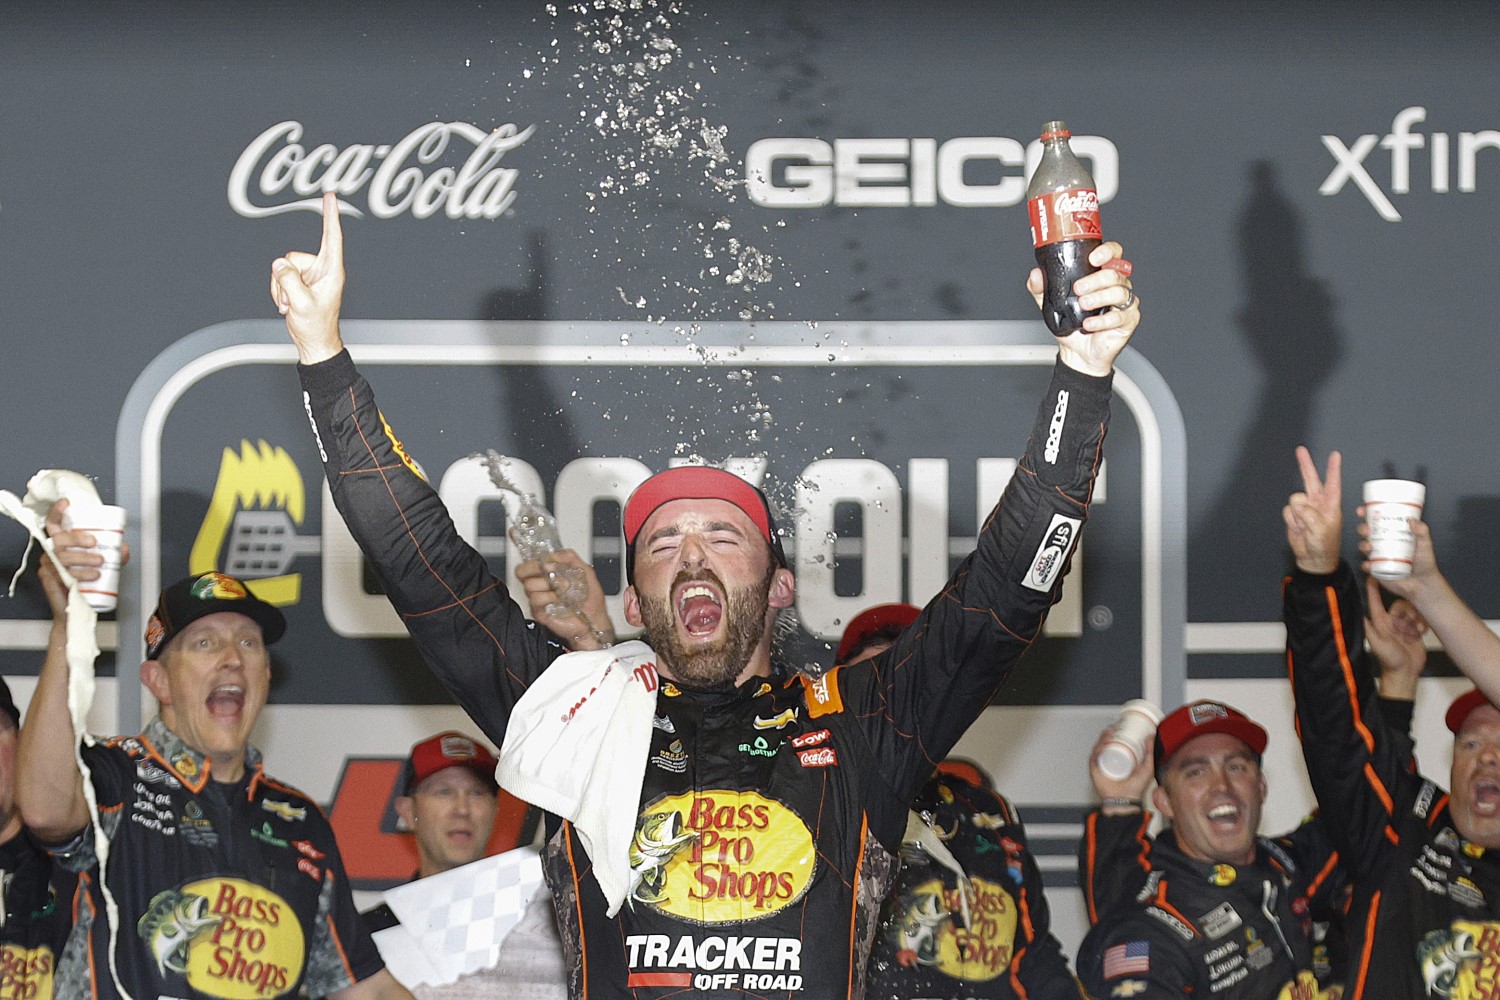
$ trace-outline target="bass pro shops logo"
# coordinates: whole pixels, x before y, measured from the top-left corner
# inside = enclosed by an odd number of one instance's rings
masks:
[[[55,957],[50,947],[44,944],[31,949],[18,944],[8,943],[0,946],[0,1000],[37,1000],[54,996]]]
[[[693,922],[707,925],[742,922],[749,913],[761,917],[785,908],[800,899],[812,880],[815,853],[811,833],[800,817],[786,806],[753,792],[710,790],[665,797],[642,810],[630,853],[630,906],[645,905]]]
[[[246,1000],[289,993],[301,980],[307,947],[301,924],[285,900],[264,888],[233,878],[210,878],[157,894],[136,929],[163,978],[181,976],[196,995],[231,1000]]]
[[[383,220],[406,214],[423,220],[441,212],[451,219],[496,219],[509,210],[516,197],[517,170],[501,165],[506,154],[522,146],[533,134],[535,125],[522,129],[510,122],[488,131],[466,122],[434,122],[418,127],[394,143],[354,143],[342,149],[324,142],[309,149],[301,143],[305,129],[299,121],[282,121],[253,139],[233,166],[228,179],[228,203],[237,214],[247,218],[260,218],[300,210],[318,212],[323,191],[339,194],[342,211],[360,219],[366,214],[347,201],[364,191],[368,214]],[[274,203],[256,204],[256,196]]]

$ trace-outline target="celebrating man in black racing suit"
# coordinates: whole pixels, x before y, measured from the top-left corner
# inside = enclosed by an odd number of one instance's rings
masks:
[[[1112,365],[1140,318],[1116,243],[1095,250],[1094,264],[1115,263],[1075,283],[1086,310],[1114,306],[1058,342],[1060,357],[1024,459],[968,558],[899,643],[870,662],[810,679],[772,668],[769,626],[795,593],[765,497],[742,480],[715,469],[673,469],[646,480],[625,504],[626,618],[644,629],[659,671],[649,757],[637,804],[629,903],[611,918],[593,869],[621,861],[588,857],[575,824],[550,821],[546,868],[577,997],[784,996],[822,999],[862,997],[866,958],[914,795],[1039,632],[1087,511],[1107,422]],[[478,553],[461,540],[439,498],[405,454],[344,349],[337,325],[344,273],[337,202],[326,195],[320,254],[292,254],[273,263],[271,290],[298,348],[304,394],[335,501],[431,667],[490,738],[503,744],[513,705],[564,650],[525,617]],[[1027,286],[1039,294],[1041,277],[1034,271]]]
[[[1334,451],[1322,478],[1306,448],[1296,450],[1305,489],[1291,496],[1283,514],[1297,570],[1283,588],[1288,656],[1304,757],[1321,812],[1354,886],[1347,923],[1351,955],[1345,1000],[1413,1000],[1437,997],[1470,1000],[1500,995],[1500,851],[1500,808],[1500,710],[1477,691],[1459,697],[1449,709],[1446,721],[1455,734],[1449,793],[1415,771],[1408,744],[1392,733],[1375,707],[1375,691],[1359,661],[1365,656],[1359,581],[1341,554],[1341,458]],[[1435,572],[1424,529],[1414,576]],[[1455,649],[1428,605],[1413,601],[1451,651]],[[1471,671],[1476,667],[1454,651],[1455,662]]]
[[[1309,932],[1313,913],[1329,905],[1319,889],[1333,890],[1327,879],[1335,860],[1320,830],[1312,824],[1276,841],[1256,836],[1268,786],[1260,768],[1267,732],[1234,708],[1204,699],[1180,707],[1162,719],[1151,758],[1157,782],[1152,801],[1171,824],[1152,842],[1145,836],[1151,816],[1134,809],[1150,780],[1144,760],[1126,780],[1109,781],[1091,754],[1091,778],[1108,814],[1090,813],[1080,849],[1081,879],[1095,926],[1081,946],[1077,965],[1082,980],[1093,996],[1154,998],[1211,996],[1237,1000],[1312,1000],[1323,995],[1316,980]],[[1145,878],[1134,898],[1122,901],[1125,889],[1139,874],[1117,859],[1128,842],[1137,843]],[[1095,869],[1101,853],[1105,859],[1102,872]]]

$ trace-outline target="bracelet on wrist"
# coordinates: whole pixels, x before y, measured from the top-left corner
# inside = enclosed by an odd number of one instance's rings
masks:
[[[1127,808],[1139,810],[1141,806],[1138,800],[1127,797],[1119,796],[1110,796],[1102,798],[1101,805],[1106,808]]]

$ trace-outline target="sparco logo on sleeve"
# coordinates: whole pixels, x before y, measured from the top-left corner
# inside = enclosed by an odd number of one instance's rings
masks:
[[[367,213],[384,220],[408,213],[419,220],[441,213],[452,219],[495,219],[505,213],[515,200],[519,171],[500,165],[506,153],[525,144],[536,126],[500,125],[490,132],[465,122],[435,122],[420,126],[393,144],[352,144],[342,149],[326,143],[307,148],[301,142],[305,130],[299,121],[284,121],[265,130],[248,145],[233,167],[228,180],[228,200],[235,213],[248,218],[260,218],[298,210],[319,212],[322,192],[333,191],[345,202],[341,210],[360,219],[366,214],[347,201],[364,191]],[[255,197],[270,200],[270,204],[255,204]]]
[[[1065,423],[1068,405],[1069,395],[1066,390],[1059,390],[1055,409],[1050,424],[1044,448],[1044,459],[1049,464],[1055,464],[1058,458],[1061,436]]]
[[[1044,592],[1051,589],[1065,563],[1069,551],[1077,536],[1082,523],[1081,519],[1070,518],[1060,514],[1054,514],[1047,532],[1034,557],[1023,583],[1028,588]]]

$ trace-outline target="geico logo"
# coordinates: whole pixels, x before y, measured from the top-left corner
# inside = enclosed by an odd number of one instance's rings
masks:
[[[1325,134],[1320,139],[1334,158],[1336,164],[1320,186],[1319,193],[1325,196],[1337,195],[1351,180],[1384,220],[1394,222],[1402,219],[1387,193],[1365,168],[1364,163],[1377,144],[1390,152],[1390,194],[1407,194],[1411,189],[1412,151],[1429,148],[1430,190],[1434,193],[1448,193],[1450,189],[1450,167],[1456,159],[1458,192],[1471,193],[1477,189],[1477,153],[1484,148],[1500,149],[1500,131],[1458,132],[1457,154],[1450,156],[1450,136],[1447,132],[1413,133],[1412,126],[1425,121],[1427,110],[1421,106],[1409,106],[1396,113],[1389,132],[1383,136],[1363,134],[1351,144],[1345,144],[1337,135]]]
[[[368,187],[367,206],[370,215],[384,219],[407,213],[422,220],[442,211],[449,219],[496,219],[513,204],[519,171],[499,165],[506,153],[526,143],[536,126],[521,129],[509,122],[489,132],[466,122],[435,122],[420,126],[392,144],[354,144],[342,149],[326,143],[308,149],[300,142],[304,130],[300,121],[284,121],[265,130],[246,147],[229,173],[228,200],[235,213],[248,218],[259,218],[297,210],[320,211],[319,199],[324,191],[333,191],[346,200]],[[461,162],[440,164],[455,139],[473,145]],[[252,193],[271,199],[289,191],[297,200],[268,205],[252,204]],[[349,204],[344,210],[358,218],[364,214]]]
[[[1040,142],[1024,145],[1013,137],[954,137],[940,144],[933,138],[862,138],[858,139],[768,138],[755,141],[745,153],[747,194],[756,205],[777,208],[805,208],[831,205],[858,207],[926,207],[941,203],[966,207],[1004,207],[1024,201],[1027,175],[1040,157]],[[1118,191],[1119,153],[1111,140],[1097,136],[1073,136],[1070,142],[1075,153],[1090,164],[1100,202],[1109,202]]]

